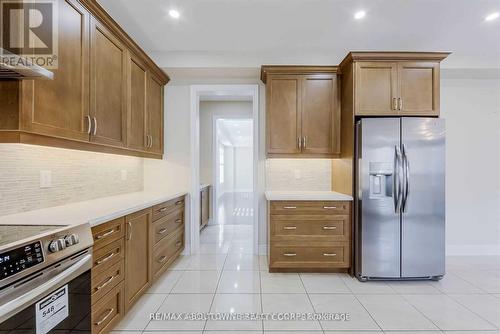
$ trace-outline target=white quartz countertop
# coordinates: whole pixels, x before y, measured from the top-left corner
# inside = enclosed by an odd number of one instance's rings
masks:
[[[210,184],[200,184],[200,191],[210,186]]]
[[[149,192],[143,191],[101,198],[54,207],[36,210],[10,215],[0,217],[0,225],[22,224],[27,225],[73,225],[85,223],[95,226],[103,223],[152,206],[178,197],[187,194],[187,191],[179,190],[159,192]]]
[[[332,191],[266,191],[265,194],[267,200],[272,201],[281,201],[279,200],[288,201],[296,200],[313,201],[352,201],[353,197],[349,195],[344,194]]]

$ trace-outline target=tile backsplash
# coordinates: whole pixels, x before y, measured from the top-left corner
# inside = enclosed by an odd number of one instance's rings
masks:
[[[294,190],[317,191],[327,191],[331,190],[332,166],[332,160],[328,159],[266,159],[266,190]]]
[[[0,144],[0,216],[98,198],[143,190],[143,159],[134,157],[107,154],[19,144]],[[46,188],[40,188],[41,174],[46,174],[47,170],[51,177],[51,186]]]

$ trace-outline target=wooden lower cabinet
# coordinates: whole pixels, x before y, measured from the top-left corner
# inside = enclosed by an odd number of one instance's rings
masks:
[[[350,258],[351,254],[351,202],[335,201],[271,201],[268,208],[269,214],[268,228],[269,232],[269,272],[290,271],[320,272],[337,271],[345,271],[350,268],[351,264]]]
[[[207,226],[210,218],[210,186],[205,186],[207,187],[202,188],[200,192],[200,229],[202,229]]]
[[[108,222],[92,227],[92,233],[94,237],[93,262],[91,280],[92,334],[103,334],[110,333],[130,308],[167,269],[171,265],[184,249],[184,195],[177,198]]]

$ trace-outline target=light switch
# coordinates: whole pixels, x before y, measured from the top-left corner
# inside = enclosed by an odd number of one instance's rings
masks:
[[[40,173],[40,188],[48,188],[52,187],[52,175],[51,170],[41,170]]]

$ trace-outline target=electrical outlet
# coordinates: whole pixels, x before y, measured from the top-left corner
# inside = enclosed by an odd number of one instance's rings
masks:
[[[52,174],[50,170],[41,170],[40,173],[40,188],[48,188],[52,187]]]
[[[301,179],[301,170],[299,169],[295,169],[294,172],[294,178],[297,179]]]
[[[121,179],[122,181],[126,181],[128,176],[127,170],[121,170]]]

